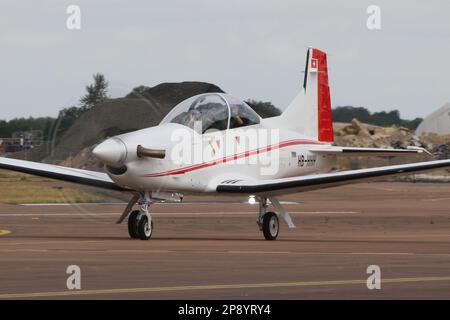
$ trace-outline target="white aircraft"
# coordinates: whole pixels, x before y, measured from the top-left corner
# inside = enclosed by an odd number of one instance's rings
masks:
[[[122,190],[134,194],[117,223],[121,223],[128,215],[128,230],[131,238],[149,239],[153,231],[153,222],[148,207],[155,201],[168,200],[181,202],[184,194],[203,194],[242,195],[249,196],[249,202],[259,202],[258,226],[267,240],[275,240],[280,232],[277,214],[268,210],[270,202],[291,228],[295,227],[289,215],[283,208],[276,196],[373,180],[377,178],[450,167],[450,160],[431,161],[347,171],[331,172],[339,156],[394,156],[415,155],[428,152],[421,148],[395,149],[359,148],[333,146],[333,129],[326,53],[311,47],[307,51],[305,75],[302,90],[280,116],[263,119],[245,103],[229,95],[221,93],[206,93],[192,97],[178,104],[157,126],[111,137],[93,148],[93,154],[105,164],[105,173],[6,158],[0,158],[0,168],[109,189]],[[140,206],[140,210],[131,211],[136,203]]]

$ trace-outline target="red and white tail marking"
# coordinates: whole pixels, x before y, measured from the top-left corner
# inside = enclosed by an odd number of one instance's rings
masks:
[[[318,61],[313,64],[318,66],[317,87],[318,121],[318,140],[326,142],[334,142],[334,137],[332,121],[332,114],[331,107],[330,90],[328,80],[327,55],[323,52],[317,49],[313,49],[312,60],[311,66],[314,61]]]
[[[334,138],[332,122],[332,117],[330,93],[328,78],[327,56],[325,52],[314,48],[308,48],[305,75],[303,90],[299,93],[278,119],[273,118],[274,125],[289,129],[294,130],[310,138],[324,142],[333,142]]]

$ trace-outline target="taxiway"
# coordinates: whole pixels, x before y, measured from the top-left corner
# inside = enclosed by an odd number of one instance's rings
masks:
[[[450,184],[394,183],[366,183],[294,195],[282,200],[294,202],[285,205],[298,228],[289,230],[283,223],[277,241],[265,241],[256,225],[257,206],[229,202],[216,203],[157,204],[152,207],[155,224],[154,236],[150,241],[132,240],[128,238],[126,224],[118,225],[114,224],[124,205],[104,205],[100,204],[23,206],[19,205],[0,205],[0,299],[53,299],[58,298],[111,299],[293,299],[336,298],[340,299],[425,298],[450,299]],[[81,290],[67,290],[67,265],[78,265],[81,269]],[[368,265],[378,265],[381,269],[381,290],[369,290],[366,285]]]

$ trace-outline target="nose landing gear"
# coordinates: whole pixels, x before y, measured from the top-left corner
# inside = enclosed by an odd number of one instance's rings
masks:
[[[137,229],[138,231],[139,238],[142,240],[149,240],[151,237],[154,225],[152,220],[150,220],[150,223],[147,217],[148,216],[143,215],[142,216],[139,220]]]
[[[139,198],[138,203],[140,206],[140,210],[136,210],[131,212],[128,218],[128,230],[130,237],[134,239],[149,240],[151,237],[153,232],[154,224],[148,209],[152,202],[148,191]]]
[[[135,238],[135,239],[139,238],[138,229],[138,218],[140,211],[138,210],[136,210],[131,212],[128,218],[128,232],[131,238]]]

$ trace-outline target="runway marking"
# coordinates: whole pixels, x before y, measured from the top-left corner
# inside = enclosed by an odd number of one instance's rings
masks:
[[[298,254],[294,252],[282,251],[249,251],[233,250],[229,250],[231,251],[226,251],[227,253],[232,254]]]
[[[95,216],[117,216],[121,213],[115,212],[86,213],[78,212],[71,213],[16,213],[6,214],[4,213],[0,214],[0,217],[19,217],[42,216],[46,217],[57,216],[73,216],[71,217],[88,216],[90,217]],[[191,215],[193,216],[206,215],[210,216],[215,215],[256,215],[257,213],[252,211],[230,212],[221,211],[217,212],[155,212],[151,214],[155,216],[180,215]],[[290,214],[314,214],[312,215],[321,214],[358,214],[362,212],[356,211],[289,211]]]
[[[438,201],[446,200],[450,200],[450,198],[448,197],[446,198],[433,198],[425,199],[421,199],[421,201],[431,202]]]
[[[298,252],[288,251],[290,252],[284,251],[246,251],[234,250],[232,251],[227,251],[228,254],[277,254],[300,255],[305,255],[303,256],[312,255],[335,255],[339,256],[346,255],[366,255],[370,256],[374,255],[375,256],[380,255],[380,256],[384,255],[405,256],[421,256],[446,257],[450,256],[450,254],[446,253],[425,253],[403,252]]]
[[[390,253],[380,252],[375,252],[371,253],[365,252],[353,252],[350,254],[355,255],[418,255],[415,253],[402,253],[394,252]]]
[[[0,249],[0,252],[47,252],[50,250],[46,249]]]
[[[414,256],[418,254],[411,252],[306,252],[284,251],[260,251],[254,250],[256,251],[235,250],[231,250],[226,253],[233,254],[280,254],[303,255],[358,255],[385,255],[408,256]]]
[[[69,240],[63,240],[57,241],[59,240],[55,240],[51,241],[47,241],[29,242],[16,242],[4,244],[9,246],[12,245],[25,245],[34,244],[32,245],[41,244],[64,244],[73,243],[77,244],[92,243],[103,243],[109,241],[107,240],[79,240],[75,241]],[[118,239],[121,240],[123,239]]]
[[[450,254],[446,253],[424,253],[402,252],[319,252],[304,252],[282,251],[268,251],[246,250],[203,250],[199,251],[193,250],[154,249],[78,249],[80,248],[68,249],[53,248],[45,249],[21,248],[12,249],[8,248],[0,248],[0,252],[7,253],[22,252],[71,253],[75,252],[94,253],[100,253],[98,252],[114,254],[118,253],[123,254],[134,254],[138,253],[159,254],[204,254],[208,255],[215,254],[225,254],[236,255],[244,254],[248,255],[252,254],[261,255],[281,255],[304,256],[349,256],[353,255],[370,256],[381,256],[385,255],[390,256],[404,256],[427,257],[450,257]],[[25,243],[9,243],[6,245],[20,245]],[[33,244],[43,244],[41,242]],[[89,241],[82,241],[85,243]]]
[[[19,203],[18,206],[31,206],[29,207],[36,206],[79,206],[102,205],[127,205],[127,202],[117,202],[113,203]],[[248,201],[185,201],[181,202],[157,202],[154,204],[159,205],[159,204],[166,205],[200,205],[223,204],[249,204]],[[302,201],[280,201],[279,203],[288,205],[293,204],[302,204]]]
[[[17,205],[21,206],[25,206],[29,207],[38,206],[38,207],[43,206],[75,206],[102,205],[125,205],[128,203],[124,202],[122,203],[18,203]]]
[[[394,189],[385,187],[381,187],[370,185],[362,185],[358,186],[353,186],[351,187],[355,187],[359,189],[363,188],[366,189],[370,189],[383,191],[396,192],[400,192],[403,190]]]
[[[106,252],[115,253],[165,253],[176,252],[171,250],[157,249],[144,249],[146,250],[133,249],[129,250],[125,249],[114,249],[110,250],[106,250]]]
[[[12,231],[6,230],[0,230],[0,236],[10,234],[11,232]]]
[[[363,280],[338,280],[316,281],[283,282],[273,283],[220,284],[212,285],[175,286],[165,287],[130,288],[104,289],[83,290],[65,291],[22,293],[12,293],[0,294],[0,299],[13,299],[34,298],[53,297],[76,296],[112,294],[142,293],[165,292],[195,291],[233,289],[248,289],[271,288],[294,287],[308,287],[327,286],[350,285],[366,285],[367,281],[366,279]],[[382,279],[382,284],[426,282],[441,281],[450,281],[450,276],[436,276],[432,277],[420,277],[398,278],[386,278]]]

